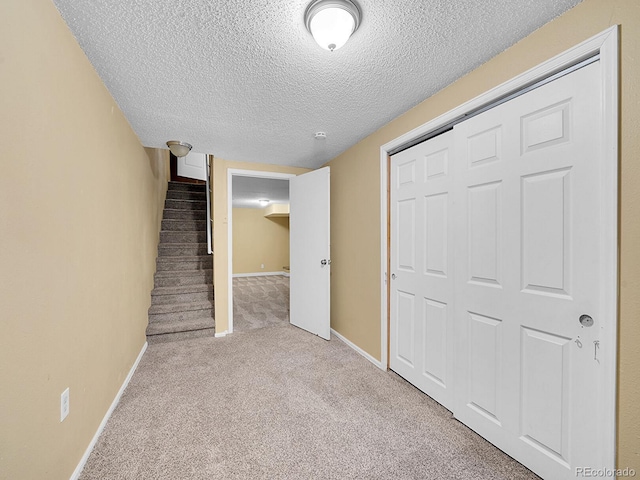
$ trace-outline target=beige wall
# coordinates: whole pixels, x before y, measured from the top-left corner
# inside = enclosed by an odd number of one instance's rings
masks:
[[[0,175],[0,306],[2,331],[0,337],[0,479],[68,479],[72,474],[145,342],[145,332],[167,176],[167,154],[153,150],[145,151],[50,0],[1,0],[0,13],[3,23],[0,32],[0,133],[2,137],[2,171]],[[60,394],[70,387],[70,415],[60,423]]]
[[[289,217],[265,217],[265,209],[247,208],[232,208],[233,272],[235,274],[270,272],[282,272],[284,266],[289,266]]]
[[[213,207],[213,251],[215,302],[215,321],[217,334],[226,332],[228,328],[228,234],[227,176],[227,169],[250,170],[281,173],[298,175],[309,171],[308,169],[275,165],[233,161],[226,160],[219,158],[214,158],[212,163],[213,191],[212,203]]]
[[[332,169],[331,201],[332,287],[332,327],[376,358],[380,359],[380,199],[379,146],[442,114],[613,25],[621,24],[621,160],[620,255],[619,384],[618,460],[619,467],[632,467],[640,472],[640,409],[637,404],[640,394],[640,277],[640,153],[640,5],[637,0],[587,0],[556,19],[477,69],[383,127],[329,163]]]

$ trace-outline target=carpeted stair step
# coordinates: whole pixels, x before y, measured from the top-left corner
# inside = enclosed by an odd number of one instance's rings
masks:
[[[187,314],[191,312],[198,312],[206,310],[211,311],[214,309],[213,300],[203,300],[205,301],[166,304],[152,305],[148,311],[151,322],[154,315],[154,320],[161,320],[165,317],[155,317],[156,315],[173,314],[179,315],[183,314]]]
[[[211,267],[210,269],[191,271],[168,271],[156,272],[154,279],[155,280],[154,287],[165,287],[180,286],[204,284],[212,284],[213,278],[213,271]]]
[[[183,200],[177,199],[165,199],[165,209],[191,210],[206,210],[206,201]]]
[[[151,295],[169,295],[181,293],[203,292],[212,290],[213,286],[206,284],[200,285],[187,285],[181,286],[159,287],[155,287]]]
[[[212,307],[208,309],[194,310],[176,312],[149,314],[149,323],[147,329],[147,333],[153,334],[164,333],[168,333],[198,328],[204,328],[213,326],[213,321],[214,311]]]
[[[206,231],[160,231],[160,241],[162,244],[167,243],[203,243],[207,242],[207,236]]]
[[[180,182],[170,181],[168,184],[168,191],[177,190],[185,191],[204,192],[206,187],[205,183],[199,184]]]
[[[206,209],[200,210],[168,209],[164,209],[163,216],[163,220],[173,219],[194,220],[206,220]]]
[[[215,337],[215,327],[201,329],[181,332],[149,335],[147,337],[147,341],[149,345],[166,343],[196,338],[207,337]]]
[[[199,256],[174,256],[158,257],[157,260],[156,272],[169,271],[196,270],[204,270],[212,268],[212,258],[208,255],[201,255]]]
[[[200,231],[204,230],[206,233],[206,220],[178,219],[166,219],[162,221],[162,231]]]
[[[203,285],[193,285],[169,287],[156,287],[153,291],[151,305],[174,304],[210,302],[213,302],[213,285],[201,284]]]
[[[149,315],[149,324],[147,327],[147,335],[158,335],[164,333],[184,332],[190,330],[198,330],[204,328],[210,328],[214,326],[213,315],[213,310],[202,311],[199,316],[197,312],[183,312],[182,317],[177,314],[159,314],[164,317],[160,320],[151,318],[159,315]]]
[[[166,198],[169,199],[194,200],[197,201],[206,201],[206,193],[203,188],[203,190],[199,192],[193,191],[172,190],[168,190]]]
[[[158,255],[162,257],[167,256],[198,256],[207,255],[207,243],[160,243],[158,250]]]

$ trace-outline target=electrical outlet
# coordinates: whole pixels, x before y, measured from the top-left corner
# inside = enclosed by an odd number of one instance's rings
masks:
[[[62,392],[60,399],[60,420],[61,422],[65,420],[69,413],[69,387]]]
[[[264,264],[261,264],[261,269],[264,269],[265,268]]]

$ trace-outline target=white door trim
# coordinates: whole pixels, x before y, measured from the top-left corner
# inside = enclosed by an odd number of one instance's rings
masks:
[[[297,176],[294,174],[290,174],[266,171],[234,169],[229,168],[227,172],[227,240],[228,244],[227,249],[228,260],[227,271],[228,293],[228,328],[226,333],[233,333],[233,275],[232,271],[233,259],[233,244],[232,205],[232,182],[233,176],[240,176],[260,178],[287,179]]]
[[[387,224],[388,215],[387,204],[389,180],[387,173],[387,164],[389,152],[445,125],[464,114],[482,106],[494,102],[499,98],[571,66],[581,60],[597,54],[600,54],[603,113],[604,119],[602,137],[603,152],[601,157],[605,162],[603,181],[604,202],[602,206],[606,220],[602,233],[602,243],[606,252],[601,283],[604,294],[603,304],[610,317],[606,329],[602,332],[603,344],[610,345],[610,349],[602,349],[602,359],[605,375],[602,391],[602,423],[599,427],[602,441],[600,447],[604,453],[607,468],[615,468],[616,442],[616,406],[618,291],[618,115],[618,48],[618,26],[613,26],[597,35],[440,116],[394,139],[380,147],[381,269],[380,289],[381,293],[381,364],[386,367],[388,359],[387,270],[388,261]]]

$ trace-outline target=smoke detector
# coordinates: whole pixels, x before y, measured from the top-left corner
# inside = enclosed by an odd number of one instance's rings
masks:
[[[327,136],[326,132],[317,132],[314,134],[314,138],[317,140],[324,140],[328,137]]]

